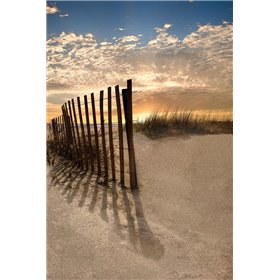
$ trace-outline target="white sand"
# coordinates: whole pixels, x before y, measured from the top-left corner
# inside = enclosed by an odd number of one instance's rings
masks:
[[[140,192],[133,194],[116,186],[106,188],[96,183],[93,177],[88,175],[78,176],[65,165],[65,170],[53,170],[49,167],[48,189],[48,279],[66,280],[111,279],[232,279],[232,135],[218,135],[179,137],[171,137],[158,140],[150,140],[140,134],[135,134],[135,148],[137,160],[138,179],[140,184]]]

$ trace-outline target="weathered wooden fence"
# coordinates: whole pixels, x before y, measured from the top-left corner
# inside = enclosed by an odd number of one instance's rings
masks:
[[[50,131],[50,137],[56,153],[63,156],[69,160],[74,161],[79,167],[94,172],[99,176],[104,178],[105,182],[108,180],[119,181],[121,185],[126,184],[125,179],[125,174],[129,174],[129,182],[132,189],[137,187],[137,178],[133,137],[133,121],[132,98],[132,80],[127,80],[127,88],[120,90],[118,85],[114,87],[115,92],[112,96],[112,88],[108,86],[106,98],[104,95],[104,90],[100,91],[99,98],[95,101],[95,96],[92,92],[88,101],[88,95],[84,95],[83,104],[78,96],[76,101],[74,99],[70,100],[61,106],[62,115],[51,120],[49,127]],[[117,115],[116,121],[112,119],[114,115]],[[126,141],[124,141],[123,134],[126,134]]]

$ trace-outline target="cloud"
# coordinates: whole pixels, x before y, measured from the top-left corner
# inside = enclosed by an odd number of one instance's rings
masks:
[[[214,26],[215,25],[209,25],[199,26],[198,30],[185,37],[182,42],[185,47],[189,49],[189,53],[199,54],[200,60],[198,58],[196,63],[191,65],[193,71],[200,73],[202,78],[206,81],[208,85],[218,88],[225,91],[232,91],[232,57],[233,53],[232,46],[232,38],[233,28],[232,24],[226,24]]]
[[[126,29],[118,27],[117,30],[122,31],[124,31]]]
[[[211,24],[198,26],[195,32],[188,34],[181,40],[168,32],[171,25],[167,23],[161,27],[156,28],[156,36],[149,41],[146,45],[142,44],[138,45],[141,36],[132,35],[117,37],[111,41],[98,42],[93,34],[79,34],[62,32],[59,36],[54,36],[47,41],[47,93],[51,102],[60,102],[59,95],[65,98],[65,94],[80,95],[98,91],[117,84],[124,88],[127,79],[133,78],[133,88],[138,92],[135,96],[135,105],[140,111],[143,99],[149,100],[150,103],[145,105],[150,110],[153,104],[160,106],[164,103],[175,106],[179,105],[187,107],[193,106],[198,109],[232,108],[232,24],[210,25]]]
[[[167,31],[172,25],[170,24],[164,24],[163,28],[156,27],[155,30],[158,34],[156,37],[148,42],[148,46],[152,48],[162,49],[165,48],[173,48],[177,46],[177,43],[179,43],[179,40],[177,36],[169,34]]]
[[[136,42],[140,39],[136,36],[132,35],[128,36],[125,36],[118,39],[118,41],[123,43],[130,42]]]
[[[59,17],[68,17],[70,15],[67,13],[65,14],[60,14]]]
[[[101,42],[100,45],[103,46],[111,45],[113,43],[109,42]]]
[[[155,29],[156,32],[159,33],[164,32],[172,26],[172,24],[167,23],[165,24],[164,24],[163,28],[157,27]]]
[[[165,24],[164,23],[164,28],[165,30],[169,29],[172,25],[173,24],[167,24],[169,23]]]
[[[56,81],[54,78],[53,80],[47,83],[47,90],[54,90],[52,89],[58,90],[62,89],[64,90],[69,88],[70,87],[69,84],[65,84],[59,81]]]
[[[60,11],[58,7],[54,4],[55,5],[48,5],[47,3],[46,10],[47,14],[54,14],[59,12]]]

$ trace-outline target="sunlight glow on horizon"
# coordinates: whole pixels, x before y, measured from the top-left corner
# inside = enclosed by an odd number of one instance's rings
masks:
[[[113,18],[109,25],[101,23],[100,28],[108,32],[114,27],[114,37],[100,40],[98,36],[94,31],[81,33],[63,31],[55,34],[49,34],[47,41],[47,119],[60,115],[61,105],[65,102],[78,96],[83,100],[83,95],[93,92],[98,97],[99,91],[103,89],[106,98],[107,87],[111,86],[114,93],[114,85],[118,84],[122,88],[126,88],[126,79],[133,79],[133,91],[137,94],[133,95],[133,109],[135,115],[144,116],[149,112],[171,110],[182,108],[194,111],[219,111],[232,112],[232,40],[233,24],[227,20],[230,16],[224,18],[226,7],[219,12],[224,3],[202,5],[197,3],[197,11],[193,5],[198,17],[213,18],[220,17],[220,22],[215,24],[197,24],[190,32],[182,26],[178,29],[175,13],[173,21],[169,19],[162,23],[160,17],[150,26],[145,25],[145,29],[139,31],[139,26],[134,27],[134,33],[128,24],[124,25],[119,17]],[[63,9],[63,13],[69,13],[69,17],[60,17],[60,3],[57,8],[48,9],[48,22],[52,23],[52,27],[60,19],[62,26],[69,28],[68,24],[75,15],[76,11],[74,7],[79,8],[79,16],[88,12],[86,8],[90,4],[94,13],[94,8],[105,3],[73,4],[65,3],[65,7],[73,7],[71,11]],[[81,21],[77,19],[72,22],[72,26],[81,25],[86,31],[88,20]],[[151,4],[131,3],[130,5],[144,8]],[[176,11],[181,4],[169,3]],[[162,17],[167,6],[160,4],[163,12]],[[114,7],[122,7],[123,3],[116,3]],[[154,20],[153,13],[150,17]]]

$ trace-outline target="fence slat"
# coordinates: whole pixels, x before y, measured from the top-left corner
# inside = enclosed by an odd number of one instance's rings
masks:
[[[127,140],[129,156],[129,162],[130,182],[130,186],[133,190],[134,189],[138,187],[137,180],[136,168],[135,155],[134,149],[133,134],[133,121],[132,116],[133,112],[132,111],[132,80],[128,80],[127,83],[127,89],[122,91],[124,108],[125,113],[126,127]]]
[[[65,117],[65,125],[66,129],[67,143],[68,147],[67,152],[68,154],[68,150],[70,152],[69,154],[72,159],[73,159],[75,155],[74,151],[73,140],[71,127],[69,114],[68,113],[67,104],[66,102],[63,106]]]
[[[103,101],[104,96],[104,92],[102,91],[100,91],[100,112],[101,130],[102,144],[103,156],[104,174],[105,179],[107,179],[108,175],[108,168],[107,157],[106,140],[105,135],[104,118]]]
[[[87,135],[88,137],[88,148],[90,156],[91,170],[94,171],[94,162],[93,149],[91,139],[90,123],[89,118],[89,113],[88,106],[87,95],[84,95],[85,112],[86,118]]]
[[[58,140],[59,146],[60,144],[61,139],[61,135],[60,130],[61,132],[60,123],[60,117],[57,117],[56,120],[57,126]]]
[[[98,176],[102,175],[101,174],[101,170],[100,155],[99,146],[98,131],[97,126],[96,113],[95,106],[94,95],[95,94],[91,93],[91,100],[92,108],[93,122],[94,130],[95,144],[97,160]]]
[[[61,129],[62,137],[62,144],[65,149],[66,136],[65,138],[65,125],[63,117],[63,115],[61,115],[60,119],[61,125],[61,127],[62,131]]]
[[[112,179],[114,180],[116,179],[115,172],[115,168],[114,151],[113,133],[112,126],[112,108],[111,91],[111,87],[108,87],[108,126],[109,136],[110,154],[111,163]]]
[[[64,145],[65,136],[64,133],[65,130],[64,127],[63,117],[61,114],[60,118],[61,130],[61,135],[62,137],[61,138],[63,142]]]
[[[58,122],[58,118],[55,118],[54,122],[55,121],[56,132],[57,140],[58,146],[59,144],[59,131]]]
[[[69,141],[68,132],[66,128],[66,115],[64,105],[61,106],[62,112],[62,119],[64,128],[63,130],[64,144],[64,148],[65,148],[63,152],[63,154],[67,151],[68,154],[70,144]]]
[[[87,149],[87,146],[85,134],[83,121],[82,114],[80,99],[80,97],[77,97],[78,109],[80,124],[82,134],[83,148],[83,160],[85,161],[86,169],[88,169],[88,158],[86,153]]]
[[[68,143],[69,140],[68,135],[67,119],[64,105],[62,105],[62,116],[64,127],[64,136],[67,143]]]
[[[57,141],[57,136],[56,121],[54,117],[52,120],[52,125],[53,137],[54,141]]]
[[[72,159],[74,159],[76,158],[76,154],[75,137],[73,131],[73,124],[70,115],[71,107],[67,105],[67,101],[65,104],[65,108],[67,119],[67,123],[69,132],[70,140],[70,144],[72,155]]]
[[[61,148],[62,146],[62,140],[63,142],[62,135],[62,129],[61,116],[59,116],[58,119],[59,135],[59,144]]]
[[[75,123],[76,130],[78,142],[79,152],[80,157],[79,162],[81,167],[83,168],[82,151],[81,142],[79,130],[77,120],[76,112],[75,107],[75,103],[74,99],[70,100],[72,101],[72,107]]]
[[[124,159],[123,144],[123,140],[122,115],[120,98],[119,89],[119,85],[115,86],[116,103],[117,107],[118,125],[119,146],[119,151],[120,169],[120,184],[123,185],[124,185]]]
[[[58,117],[56,118],[57,132],[58,142],[60,146],[60,121],[59,123],[60,117]]]
[[[71,106],[71,102],[69,101],[68,100],[68,105],[70,116],[70,123],[72,131],[73,139],[74,141],[73,142],[75,153],[75,158],[77,163],[78,163],[79,155],[79,153],[76,139],[75,130],[73,118]]]
[[[71,126],[70,121],[70,117],[68,112],[67,103],[66,104],[65,102],[64,107],[66,118],[66,127],[69,138],[70,145],[71,144],[73,143],[73,138]]]

